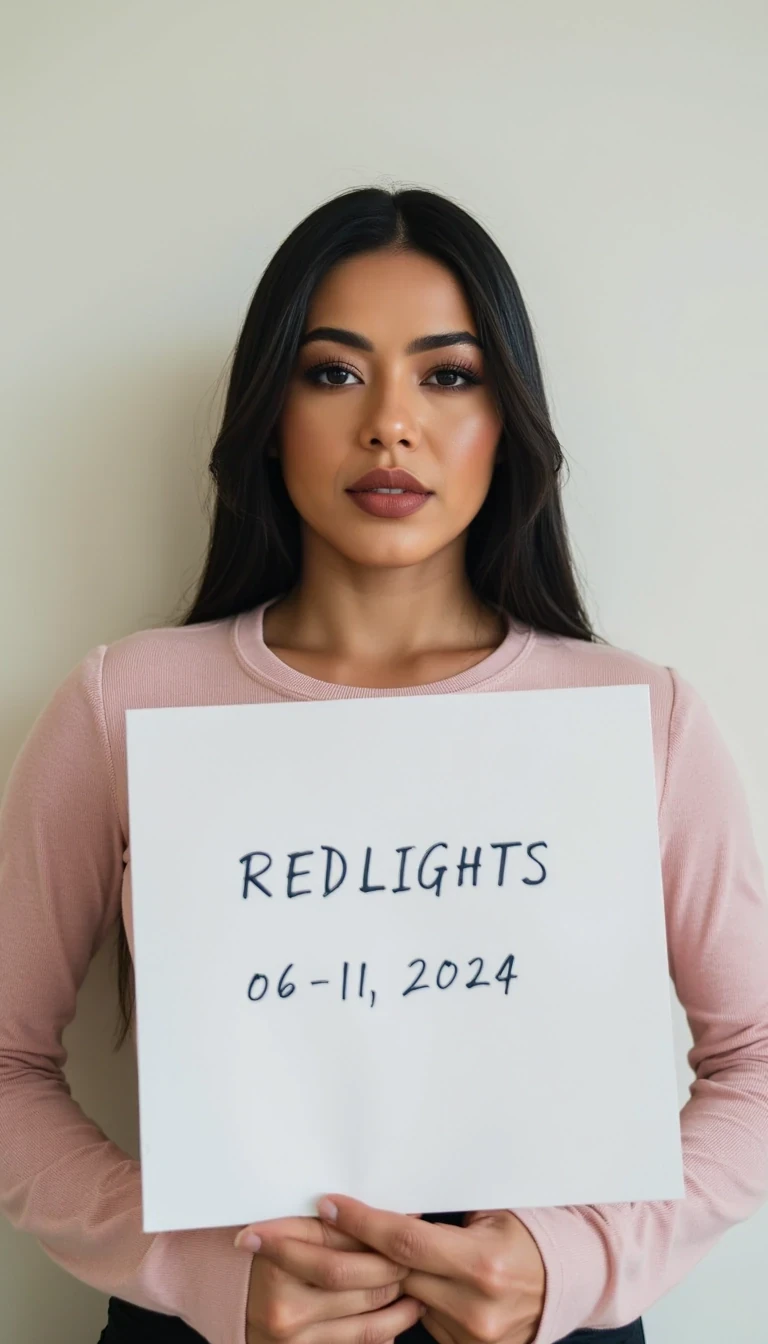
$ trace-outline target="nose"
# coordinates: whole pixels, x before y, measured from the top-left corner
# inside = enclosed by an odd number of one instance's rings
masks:
[[[411,449],[417,447],[420,436],[418,419],[409,404],[407,392],[403,386],[393,380],[385,386],[381,386],[378,393],[371,387],[360,429],[360,441],[362,446],[370,450],[390,449],[400,447]]]

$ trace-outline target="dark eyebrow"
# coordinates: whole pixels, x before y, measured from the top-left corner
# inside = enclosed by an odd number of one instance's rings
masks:
[[[482,344],[476,336],[466,330],[423,336],[415,339],[409,343],[405,350],[405,354],[415,354],[443,347],[461,344],[471,344],[482,350]],[[373,343],[358,333],[345,329],[333,327],[317,327],[301,336],[299,343],[299,347],[316,340],[329,340],[371,353],[374,349]]]

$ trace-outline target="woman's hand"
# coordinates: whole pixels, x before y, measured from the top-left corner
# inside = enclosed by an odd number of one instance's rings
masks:
[[[544,1308],[545,1268],[536,1244],[526,1227],[508,1210],[470,1213],[463,1228],[414,1220],[409,1216],[375,1209],[355,1199],[333,1195],[320,1202],[319,1211],[327,1225],[378,1251],[386,1260],[409,1270],[402,1290],[428,1307],[422,1323],[439,1344],[532,1344]]]
[[[257,1250],[253,1257],[247,1307],[246,1344],[288,1344],[386,1344],[415,1323],[424,1310],[421,1304],[404,1295],[403,1282],[409,1271],[368,1248],[357,1239],[311,1217],[277,1219],[243,1228],[235,1243],[246,1250]],[[248,1236],[255,1228],[257,1237]]]

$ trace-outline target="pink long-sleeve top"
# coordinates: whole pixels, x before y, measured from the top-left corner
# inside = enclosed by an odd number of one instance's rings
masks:
[[[753,1213],[768,1193],[768,905],[745,797],[732,758],[702,698],[678,672],[620,649],[542,633],[510,619],[504,643],[472,668],[442,681],[400,688],[357,688],[320,681],[294,670],[272,653],[263,640],[263,604],[239,616],[192,627],[145,630],[90,650],[62,682],[33,725],[15,761],[0,808],[0,1204],[14,1226],[35,1236],[49,1256],[77,1278],[109,1294],[183,1319],[213,1344],[243,1344],[251,1256],[233,1247],[234,1227],[144,1234],[141,1224],[140,1164],[114,1144],[80,1108],[64,1081],[62,1031],[74,1016],[77,993],[91,960],[123,912],[132,948],[130,844],[126,778],[125,709],[639,683],[649,684],[670,972],[695,1040],[689,1058],[697,1076],[680,1117],[687,1193],[682,1201],[516,1210],[538,1243],[546,1269],[545,1308],[534,1344],[552,1344],[580,1326],[619,1327],[638,1316],[684,1276],[731,1225]]]

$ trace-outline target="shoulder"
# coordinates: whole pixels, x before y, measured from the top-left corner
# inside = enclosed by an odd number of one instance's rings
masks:
[[[101,647],[102,660],[102,690],[106,712],[123,712],[126,708],[164,707],[194,703],[209,703],[234,663],[231,642],[233,617],[187,626],[163,626],[140,629]]]
[[[649,706],[658,784],[661,793],[671,762],[680,778],[695,772],[733,776],[732,757],[715,714],[696,686],[676,666],[651,659],[637,652],[611,644],[586,641],[575,638],[538,632],[530,654],[514,683],[517,688],[599,686],[639,684],[648,686]]]
[[[164,626],[141,629],[113,641],[90,649],[68,676],[59,693],[75,703],[81,698],[89,703],[92,718],[113,782],[118,810],[126,835],[128,831],[126,739],[126,710],[237,702],[248,698],[241,671],[232,649],[233,617],[218,620],[184,627]]]
[[[661,791],[666,770],[672,728],[685,704],[701,702],[694,689],[673,666],[652,659],[639,652],[609,643],[595,642],[537,631],[530,654],[514,683],[519,688],[551,688],[644,685],[648,687],[649,707],[658,786]]]
[[[124,757],[126,710],[226,703],[243,698],[242,675],[232,649],[233,617],[189,626],[163,626],[141,629],[113,641],[91,648],[67,677],[71,693],[86,691],[110,752],[119,769]]]
[[[669,665],[651,659],[638,652],[609,643],[595,642],[537,631],[531,654],[524,669],[526,680],[553,687],[643,684],[648,686],[652,704],[661,712],[670,713],[675,698],[677,674]]]

